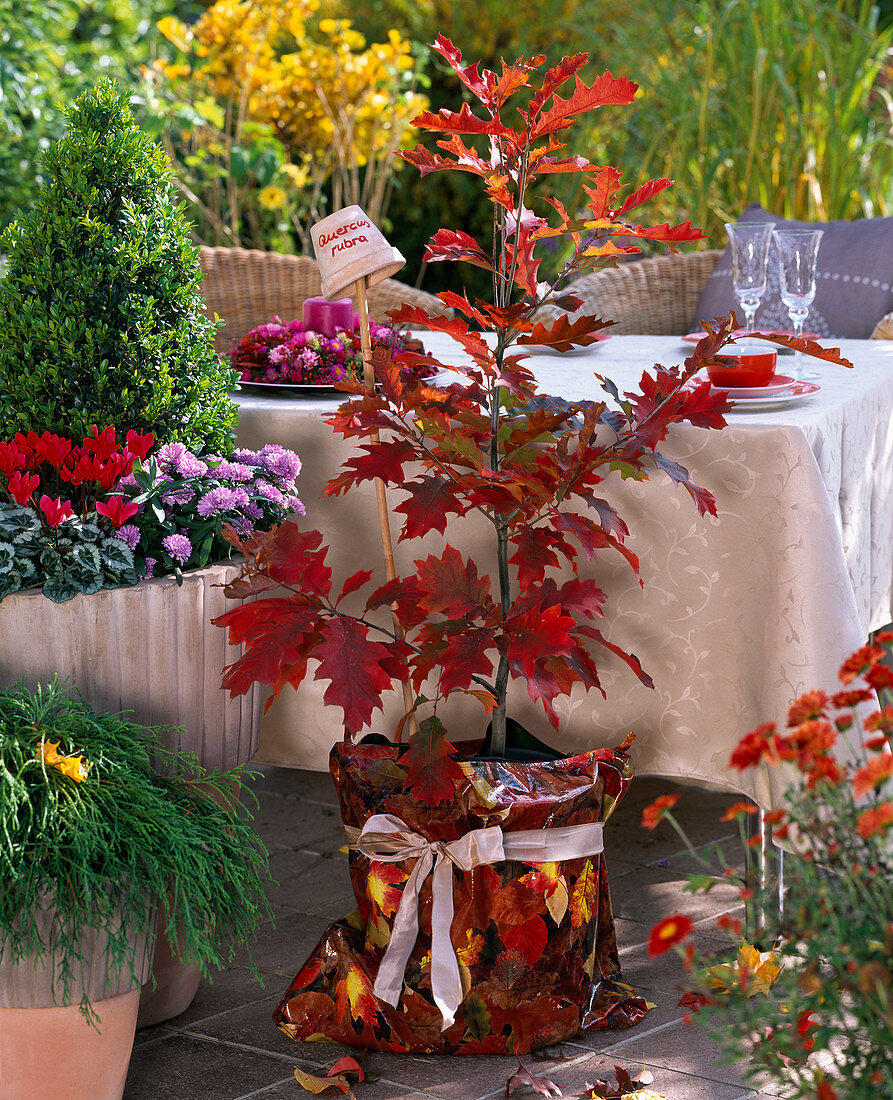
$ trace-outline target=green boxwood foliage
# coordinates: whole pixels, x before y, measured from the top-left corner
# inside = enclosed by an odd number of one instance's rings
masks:
[[[70,985],[82,974],[77,935],[84,926],[106,929],[110,940],[105,963],[108,975],[135,973],[134,932],[148,931],[154,918],[153,903],[159,906],[158,931],[172,941],[181,933],[184,956],[197,962],[208,977],[208,967],[222,968],[271,913],[264,891],[269,879],[267,853],[235,793],[244,771],[206,772],[189,752],[166,750],[150,731],[121,717],[100,714],[53,683],[30,692],[23,682],[0,692],[0,938],[0,952],[13,960],[54,957],[60,973],[56,1002],[65,1003]],[[42,906],[57,915],[47,938],[36,920]],[[75,779],[59,763],[78,771],[79,757],[87,776]]]
[[[44,181],[35,208],[9,227],[1,240],[10,260],[0,287],[0,439],[27,428],[80,438],[94,425],[154,432],[159,442],[177,441],[221,453],[230,448],[237,407],[226,395],[234,376],[212,350],[215,323],[204,316],[198,288],[202,275],[181,206],[175,199],[167,157],[137,125],[114,81],[108,80],[81,95],[67,113],[68,130],[47,153]]]

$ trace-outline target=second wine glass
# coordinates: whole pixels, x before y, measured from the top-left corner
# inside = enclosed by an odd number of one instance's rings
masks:
[[[752,223],[748,222],[727,223],[725,227],[730,241],[732,259],[734,292],[745,315],[744,327],[750,332],[754,328],[756,312],[766,288],[768,253],[775,222]]]
[[[816,293],[816,280],[817,258],[823,231],[818,229],[786,229],[774,231],[773,236],[778,251],[781,298],[788,310],[795,335],[802,338],[803,327]],[[817,373],[806,371],[801,364],[801,353],[796,351],[794,361],[793,377],[803,380],[820,378]]]

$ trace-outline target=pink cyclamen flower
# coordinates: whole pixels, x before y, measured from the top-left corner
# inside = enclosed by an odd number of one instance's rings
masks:
[[[16,470],[9,479],[8,490],[15,501],[20,505],[27,505],[32,495],[40,485],[39,475],[23,475],[21,471]]]
[[[131,502],[125,503],[121,496],[116,495],[109,498],[107,502],[100,501],[95,504],[97,513],[107,517],[115,528],[120,527],[138,512],[138,505]]]
[[[39,506],[44,515],[49,526],[54,528],[59,526],[63,521],[75,514],[70,501],[61,501],[59,497],[54,500],[44,493],[40,498]]]

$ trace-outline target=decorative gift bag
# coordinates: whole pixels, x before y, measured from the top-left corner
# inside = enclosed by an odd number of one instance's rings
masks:
[[[350,871],[358,908],[330,926],[273,1013],[280,1028],[295,1040],[329,1040],[352,1046],[406,1053],[523,1053],[568,1039],[582,1029],[632,1026],[646,1014],[646,1003],[623,979],[619,965],[602,842],[602,828],[631,780],[632,768],[627,755],[611,748],[533,764],[469,757],[452,799],[431,807],[403,790],[403,771],[396,763],[405,746],[339,744],[333,749],[330,764],[351,846]]]

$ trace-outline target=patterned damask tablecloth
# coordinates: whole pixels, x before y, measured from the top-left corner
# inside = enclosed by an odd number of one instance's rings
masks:
[[[607,696],[579,691],[557,705],[563,722],[556,734],[520,684],[514,684],[509,712],[545,740],[568,752],[618,743],[630,729],[638,734],[632,752],[638,772],[743,792],[769,808],[775,795],[760,775],[729,772],[728,755],[742,734],[765,720],[782,720],[795,693],[818,686],[833,690],[841,660],[893,617],[893,341],[840,341],[854,370],[807,360],[820,374],[820,392],[796,404],[731,414],[722,432],[683,426],[673,431],[665,452],[688,468],[717,497],[718,518],[699,517],[688,495],[661,476],[646,484],[618,481],[604,490],[631,528],[630,546],[640,557],[644,591],[618,555],[604,557],[593,573],[608,595],[606,632],[611,640],[636,653],[656,683],[653,691],[644,688],[620,660],[597,658]],[[374,490],[335,500],[317,499],[322,483],[335,472],[347,452],[322,419],[339,398],[289,400],[240,395],[239,445],[278,442],[298,450],[304,464],[299,487],[311,523],[330,537],[336,580],[381,561]],[[582,353],[530,357],[543,391],[573,399],[602,397],[594,372],[603,372],[623,389],[633,388],[644,367],[682,362],[689,349],[676,337],[616,336]],[[324,680],[286,690],[264,717],[258,763],[325,769],[330,745],[340,737],[339,711],[323,705]],[[449,523],[449,538],[494,576],[486,522],[470,517]],[[463,700],[444,714],[453,736],[469,737],[480,728],[480,708]],[[441,547],[437,535],[396,548],[399,569]],[[426,346],[448,364],[463,353],[453,341],[440,335],[425,337]],[[390,735],[402,708],[396,695],[375,728]],[[778,373],[792,360],[782,356]]]

